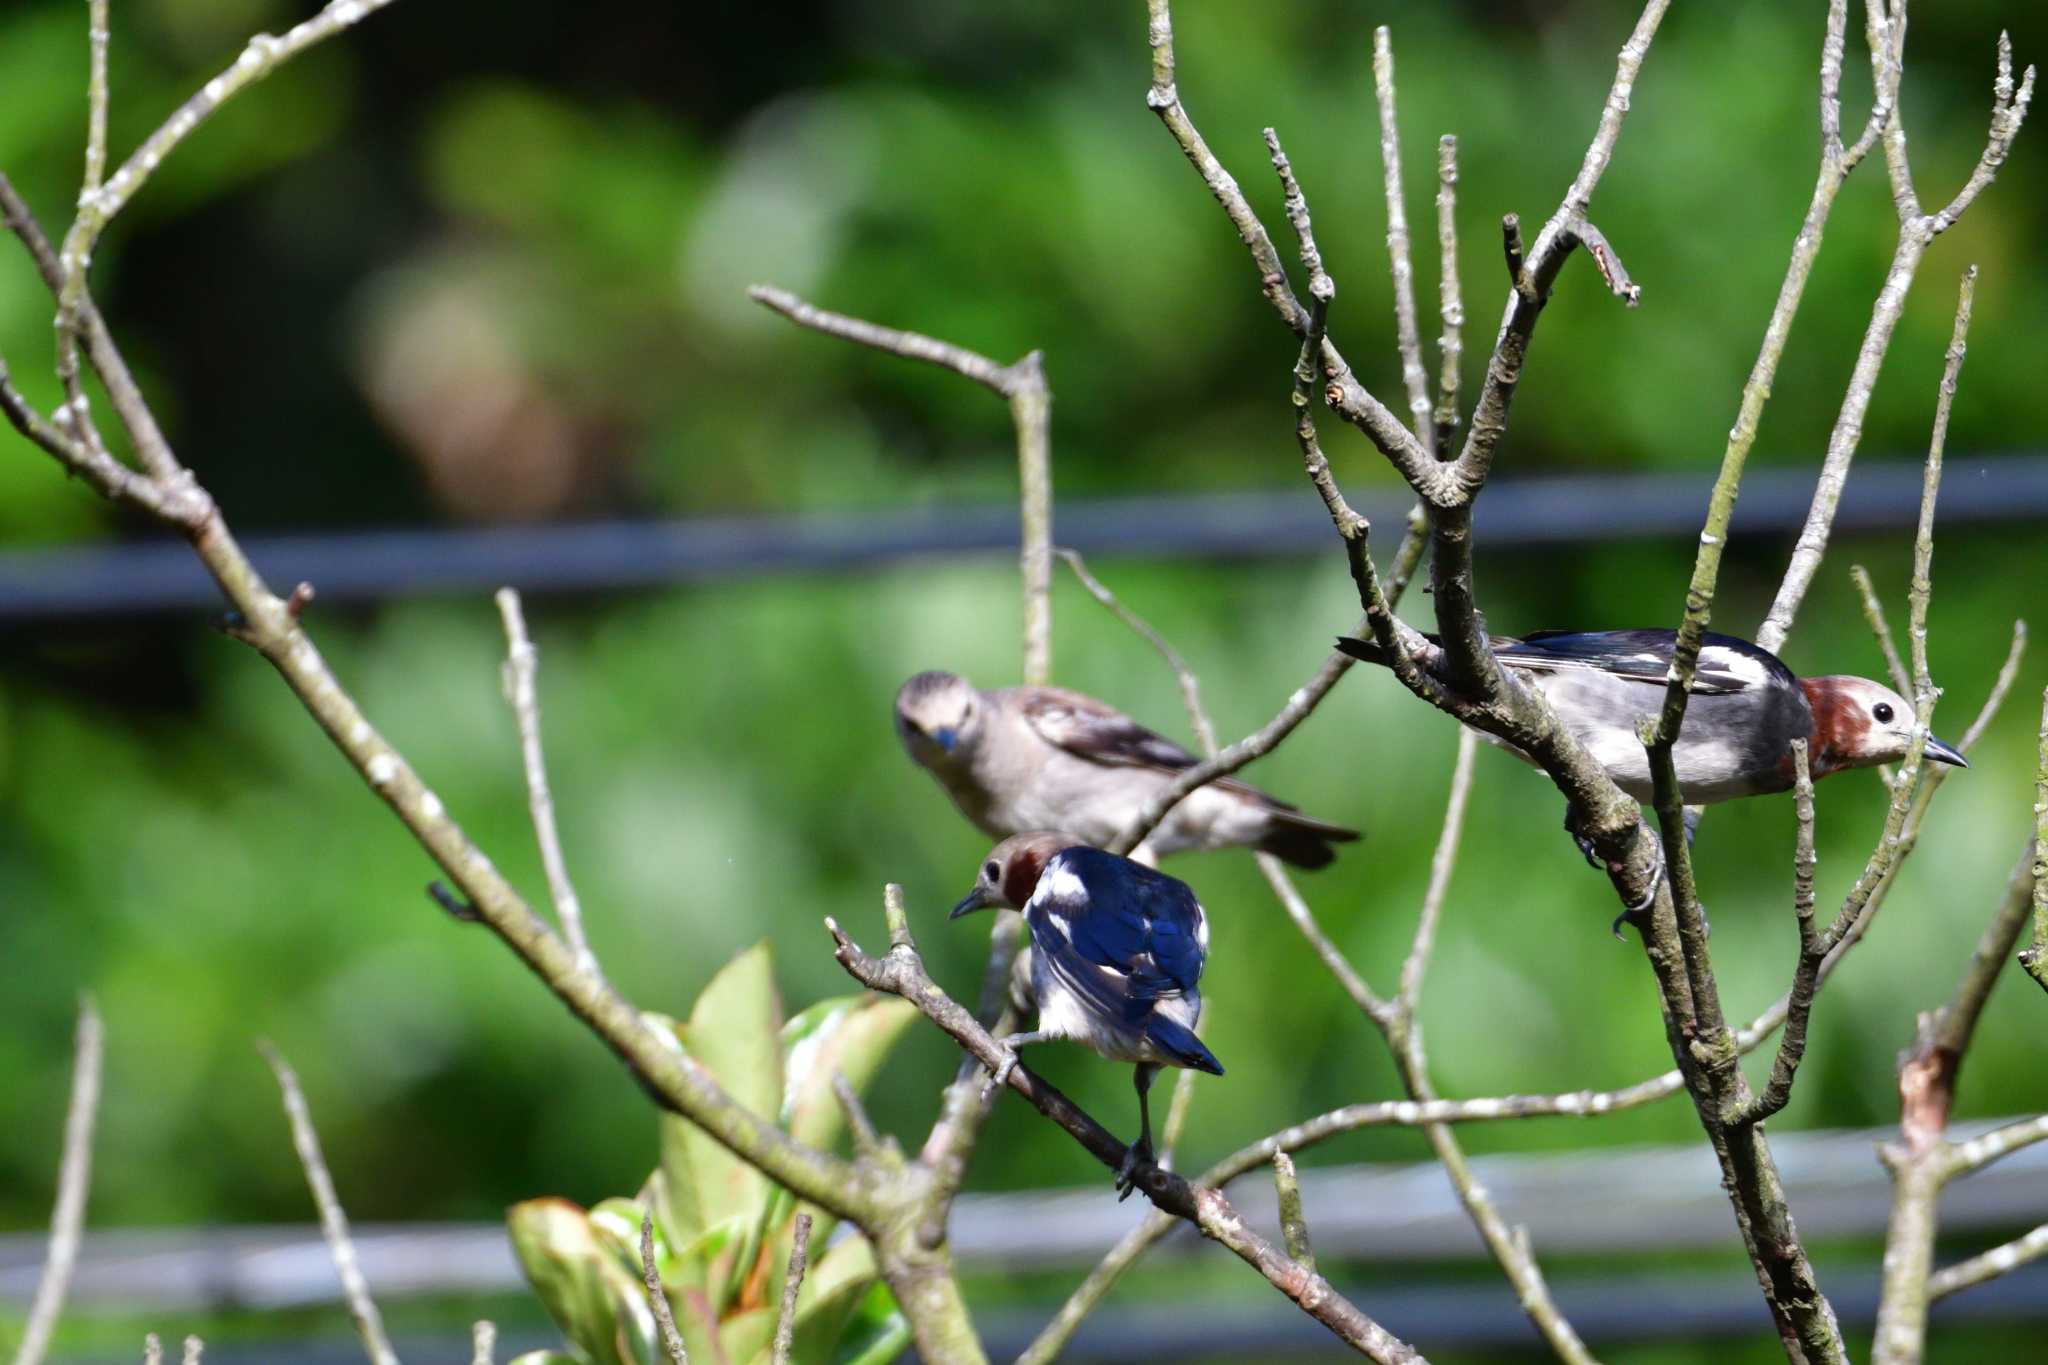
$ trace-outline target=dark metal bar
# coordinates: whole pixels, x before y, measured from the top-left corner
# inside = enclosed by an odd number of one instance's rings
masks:
[[[431,529],[253,537],[244,545],[275,587],[310,580],[324,603],[485,592],[507,583],[538,594],[639,590],[765,574],[841,572],[925,559],[1015,551],[1017,531],[1014,506],[984,504],[907,510],[861,510],[832,515],[590,523],[473,529]],[[1330,550],[1328,518],[1314,500],[1292,491],[1070,500],[1057,505],[1058,542],[1092,555],[1232,559],[1298,556]],[[219,597],[183,543],[167,540],[0,553],[0,627],[94,618],[126,618],[215,608]],[[1476,523],[1486,550],[1695,534],[1710,485],[1705,474],[1577,474],[1501,481],[1482,499]],[[1943,526],[2048,520],[2048,453],[1950,459],[1940,507]],[[1918,513],[1920,462],[1891,459],[1860,464],[1843,499],[1837,524],[1845,532],[1911,527]],[[1808,469],[1759,469],[1748,476],[1731,533],[1753,536],[1789,533],[1805,516],[1815,476]],[[1408,500],[1385,487],[1353,500],[1379,527],[1399,528]]]

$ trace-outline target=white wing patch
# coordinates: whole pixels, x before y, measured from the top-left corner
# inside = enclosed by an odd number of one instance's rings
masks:
[[[1031,901],[1033,905],[1043,902],[1060,902],[1078,909],[1085,909],[1089,901],[1088,891],[1082,880],[1069,868],[1064,857],[1055,856],[1048,864],[1035,889]]]

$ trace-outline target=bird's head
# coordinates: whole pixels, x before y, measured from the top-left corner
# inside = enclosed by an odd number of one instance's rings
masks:
[[[1812,772],[1816,778],[1837,771],[1898,761],[1906,755],[1914,723],[1914,707],[1894,691],[1875,681],[1859,677],[1838,675],[1803,679],[1801,683],[1814,717]],[[1968,762],[1958,750],[1930,735],[1925,744],[1926,759],[1965,768]]]
[[[956,918],[986,907],[1020,909],[1029,901],[1048,862],[1058,853],[1081,842],[1067,835],[1050,832],[1035,832],[1011,836],[995,846],[981,863],[973,888],[954,908],[948,918]]]
[[[895,700],[895,724],[906,750],[921,764],[931,766],[948,763],[978,738],[981,706],[980,694],[967,680],[951,672],[929,671],[916,674],[901,686]]]

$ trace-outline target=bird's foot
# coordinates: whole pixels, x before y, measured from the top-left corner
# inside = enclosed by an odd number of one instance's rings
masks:
[[[1006,1084],[1009,1076],[1018,1063],[1019,1059],[1015,1049],[1006,1043],[1002,1044],[1005,1053],[1003,1061],[994,1069],[982,1088],[981,1098],[984,1103],[997,1091]]]
[[[1611,923],[1610,932],[1618,940],[1626,941],[1620,930],[1624,923],[1636,928],[1639,934],[1647,936],[1649,913],[1666,878],[1666,866],[1660,851],[1651,882],[1641,897],[1624,908]],[[1618,866],[1611,867],[1603,862],[1601,866],[1609,870],[1611,875],[1618,875],[1621,870]]]
[[[1149,1167],[1156,1164],[1155,1157],[1149,1137],[1142,1137],[1128,1148],[1116,1174],[1114,1186],[1118,1193],[1119,1203],[1128,1198],[1137,1188],[1138,1173],[1141,1166]]]

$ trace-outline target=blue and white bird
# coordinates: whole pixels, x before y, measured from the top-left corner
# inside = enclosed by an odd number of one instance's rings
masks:
[[[1134,1081],[1141,1112],[1141,1135],[1129,1148],[1115,1181],[1121,1196],[1129,1196],[1138,1166],[1154,1162],[1147,1093],[1164,1065],[1222,1074],[1224,1068],[1194,1033],[1202,1009],[1198,985],[1207,956],[1208,932],[1203,908],[1187,884],[1140,863],[1081,844],[1063,834],[1039,832],[1015,835],[998,843],[983,862],[973,889],[952,911],[953,918],[990,906],[1022,910],[1031,936],[1029,988],[1037,1013],[1037,1028],[1002,1039],[1009,1055],[993,1076],[995,1086],[1004,1083],[1022,1045],[1053,1039],[1078,1040],[1111,1060],[1136,1063]]]

